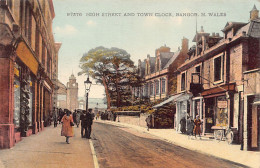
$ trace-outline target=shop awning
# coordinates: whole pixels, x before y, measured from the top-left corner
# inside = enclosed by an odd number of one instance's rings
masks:
[[[172,96],[164,101],[152,107],[154,108],[158,108],[166,104],[171,102],[172,101],[173,101],[179,97],[183,95],[184,94],[179,94]]]

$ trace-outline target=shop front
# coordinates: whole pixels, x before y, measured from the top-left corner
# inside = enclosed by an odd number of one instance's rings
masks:
[[[182,133],[186,132],[186,122],[188,113],[190,116],[191,108],[190,109],[191,104],[192,100],[191,101],[192,95],[193,94],[184,94],[180,96],[176,99],[176,109],[177,107],[176,116],[176,131],[178,132],[182,132]]]
[[[204,108],[203,112],[203,116],[205,116],[203,121],[203,134],[211,134],[215,133],[219,130],[223,130],[223,131],[228,128],[233,126],[233,118],[234,120],[233,111],[233,105],[232,105],[234,101],[234,97],[235,85],[227,85],[217,88],[215,88],[202,92],[201,96],[202,95],[204,99],[204,103],[203,108]]]
[[[246,136],[247,141],[246,148],[249,150],[255,150],[259,151],[260,149],[260,95],[249,95],[251,96],[247,96],[247,134],[247,138]]]

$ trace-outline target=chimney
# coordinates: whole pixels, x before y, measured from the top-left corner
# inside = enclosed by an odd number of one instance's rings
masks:
[[[188,44],[189,40],[187,38],[183,37],[182,41],[182,45],[181,50],[186,53],[188,52]]]
[[[216,33],[216,36],[219,37],[219,33]]]
[[[250,21],[255,20],[259,18],[259,9],[258,11],[256,7],[255,4],[253,8],[250,12]]]
[[[214,33],[213,31],[212,36],[215,37],[215,32]]]

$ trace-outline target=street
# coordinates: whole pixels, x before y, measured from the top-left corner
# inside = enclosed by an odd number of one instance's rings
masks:
[[[99,166],[102,168],[128,168],[151,167],[155,168],[184,167],[209,167],[220,168],[226,167],[230,168],[239,167],[245,167],[228,161],[226,161],[213,157],[209,156],[177,146],[167,142],[161,140],[151,135],[146,133],[142,133],[132,129],[126,127],[116,126],[100,123],[95,122],[92,128],[92,139],[96,153],[98,158]]]
[[[53,128],[53,125],[49,127],[45,127],[45,130],[37,134],[25,138],[15,146],[13,148],[0,151],[0,168],[31,168],[38,167],[55,168],[86,167],[90,168],[94,167],[98,167],[94,153],[96,153],[98,163],[100,168],[129,168],[150,167],[154,168],[185,167],[210,167],[214,168],[247,167],[240,164],[199,153],[195,151],[186,149],[182,147],[166,142],[151,134],[128,127],[116,125],[112,125],[108,123],[93,122],[91,140],[80,137],[80,128],[74,127],[75,136],[70,139],[70,144],[65,143],[65,137],[60,136],[61,124],[57,128]]]

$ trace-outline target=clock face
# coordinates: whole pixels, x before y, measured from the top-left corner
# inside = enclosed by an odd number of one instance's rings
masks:
[[[72,86],[75,86],[75,83],[73,83]]]

